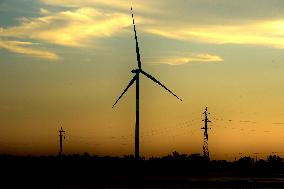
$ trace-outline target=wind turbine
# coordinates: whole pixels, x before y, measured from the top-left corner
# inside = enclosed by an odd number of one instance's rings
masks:
[[[181,101],[183,101],[169,89],[159,81],[155,78],[149,74],[144,71],[143,72],[141,58],[139,50],[139,46],[137,36],[136,28],[134,20],[133,11],[131,6],[132,17],[133,21],[133,29],[135,34],[136,50],[136,57],[138,65],[138,68],[131,71],[131,72],[135,74],[134,76],[128,85],[116,101],[112,107],[113,108],[127,91],[133,84],[135,81],[136,83],[136,117],[135,136],[135,159],[139,159],[139,114],[139,78],[140,74],[142,74],[162,87],[174,96]]]

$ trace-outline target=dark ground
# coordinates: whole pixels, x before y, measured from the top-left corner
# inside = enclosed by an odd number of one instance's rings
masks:
[[[265,160],[260,160],[256,161],[252,158],[248,157],[244,157],[235,162],[219,161],[209,161],[198,155],[188,155],[175,153],[161,158],[151,158],[148,160],[136,160],[131,156],[125,156],[124,158],[112,157],[103,157],[91,156],[86,153],[83,155],[74,155],[57,157],[51,156],[32,157],[28,156],[23,157],[4,155],[0,156],[0,168],[1,177],[0,188],[56,188],[137,188],[204,188],[284,188],[284,168],[283,159],[277,156],[270,156]]]

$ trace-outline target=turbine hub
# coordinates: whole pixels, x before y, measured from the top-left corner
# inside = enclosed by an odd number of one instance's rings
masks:
[[[135,73],[136,73],[136,74],[141,72],[143,70],[141,69],[135,69],[130,72]]]

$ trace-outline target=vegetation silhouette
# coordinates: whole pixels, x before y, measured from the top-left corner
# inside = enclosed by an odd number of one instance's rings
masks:
[[[9,184],[9,186],[26,187],[45,187],[49,188],[66,187],[77,187],[81,188],[88,187],[193,187],[244,187],[248,187],[267,186],[281,187],[283,182],[274,179],[281,178],[284,172],[284,167],[283,158],[276,155],[269,155],[266,160],[262,159],[256,160],[249,156],[240,158],[239,160],[230,162],[225,160],[214,160],[210,161],[199,154],[181,154],[176,151],[164,157],[152,157],[148,159],[142,158],[138,160],[132,155],[127,155],[123,157],[116,157],[91,155],[87,153],[81,154],[53,156],[26,156],[0,155],[1,177],[2,182],[0,184]]]

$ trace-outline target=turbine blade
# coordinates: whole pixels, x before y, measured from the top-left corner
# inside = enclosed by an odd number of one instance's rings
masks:
[[[129,89],[136,79],[137,77],[137,73],[132,79],[126,88],[116,101],[112,107],[113,109],[114,107],[122,97],[127,91]]]
[[[159,85],[161,86],[169,92],[174,96],[181,101],[183,100],[181,99],[176,95],[169,89],[164,85],[152,76],[151,75],[147,73],[142,70],[141,71],[142,75],[143,74],[150,79],[155,82]]]
[[[134,20],[133,10],[131,6],[132,17],[133,21],[133,25],[135,36],[136,46],[136,50],[137,60],[138,66],[141,70],[141,61],[139,47],[137,35],[136,28]]]

